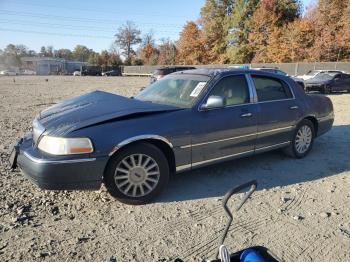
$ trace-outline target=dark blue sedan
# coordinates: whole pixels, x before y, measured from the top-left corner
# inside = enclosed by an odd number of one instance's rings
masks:
[[[14,149],[10,159],[13,169],[18,165],[25,175],[41,188],[54,190],[97,189],[104,183],[111,195],[123,202],[131,204],[139,204],[151,201],[166,185],[171,175],[198,167],[281,148],[292,157],[301,158],[307,155],[311,149],[315,138],[330,130],[334,119],[332,102],[327,97],[305,94],[301,87],[288,77],[261,71],[238,69],[200,69],[174,73],[165,77],[144,89],[136,97],[128,98],[100,91],[94,92],[64,101],[41,112],[33,121],[33,132],[20,140]]]

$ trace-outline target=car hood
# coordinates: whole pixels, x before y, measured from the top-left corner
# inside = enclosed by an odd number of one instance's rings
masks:
[[[63,136],[68,133],[76,130],[110,121],[114,121],[158,113],[169,111],[179,110],[179,108],[175,107],[137,100],[101,91],[95,91],[90,93],[63,101],[41,112],[36,119],[45,130],[45,133],[53,136]]]

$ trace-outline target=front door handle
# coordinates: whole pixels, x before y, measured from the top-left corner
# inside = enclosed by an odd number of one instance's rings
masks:
[[[242,116],[240,117],[251,117],[252,115],[252,113],[245,113],[240,115]]]
[[[290,110],[294,110],[300,108],[297,106],[293,106],[289,107]]]

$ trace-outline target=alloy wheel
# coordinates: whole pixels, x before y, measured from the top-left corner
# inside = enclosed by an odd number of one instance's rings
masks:
[[[305,153],[309,148],[311,144],[312,140],[312,136],[313,136],[311,128],[307,125],[302,125],[297,132],[295,140],[295,148],[298,153],[301,154]]]
[[[134,154],[127,156],[119,162],[116,168],[114,175],[114,179],[115,183],[118,188],[124,195],[135,198],[136,197],[142,197],[148,194],[153,191],[159,182],[160,176],[160,170],[158,165],[156,161],[151,157],[147,155],[143,154]]]

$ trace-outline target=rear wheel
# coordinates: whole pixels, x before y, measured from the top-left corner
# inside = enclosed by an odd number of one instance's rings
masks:
[[[286,154],[292,157],[297,158],[302,158],[306,156],[311,150],[312,148],[315,135],[315,131],[313,123],[310,120],[304,119],[299,124],[296,129],[291,142],[291,145],[284,150]]]
[[[160,149],[153,145],[148,143],[137,143],[127,147],[120,152],[113,156],[106,170],[105,177],[105,182],[107,189],[112,196],[124,203],[137,205],[138,204],[144,204],[149,202],[157,196],[166,185],[169,179],[169,166],[166,158]]]

